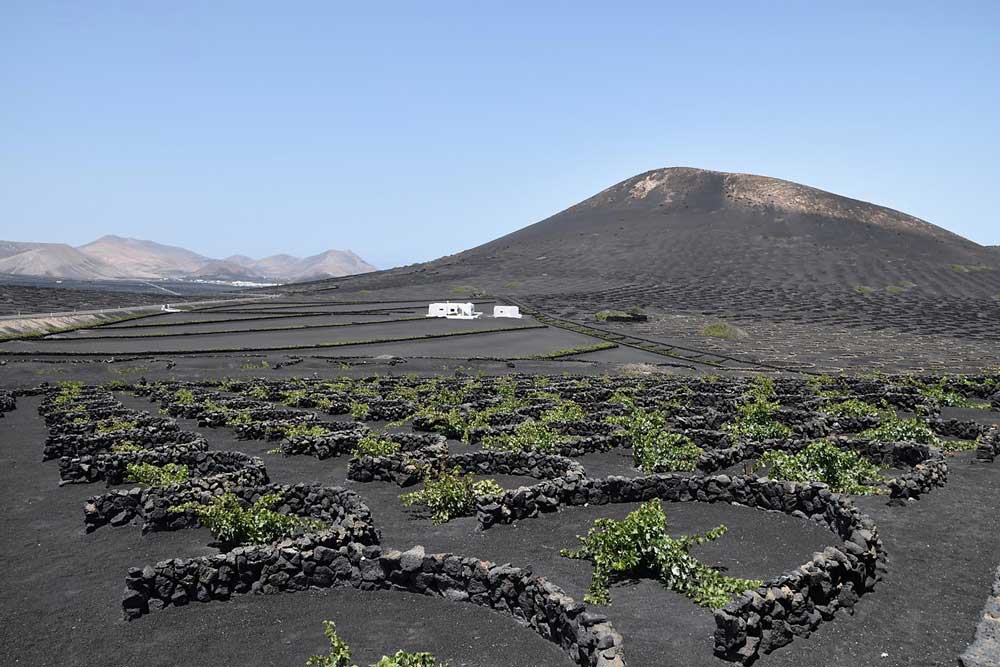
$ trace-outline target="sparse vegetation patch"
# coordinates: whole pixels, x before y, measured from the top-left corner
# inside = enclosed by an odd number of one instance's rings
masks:
[[[720,538],[726,531],[726,526],[721,525],[703,534],[673,538],[668,535],[666,520],[660,501],[655,499],[647,502],[620,521],[605,518],[597,519],[585,537],[578,537],[583,546],[576,550],[563,549],[560,554],[569,558],[589,560],[594,564],[594,570],[585,600],[594,604],[607,605],[611,603],[609,587],[615,580],[632,576],[653,576],[669,588],[690,598],[700,605],[716,608],[724,606],[735,594],[761,586],[760,581],[729,577],[697,560],[689,553],[693,547]]]

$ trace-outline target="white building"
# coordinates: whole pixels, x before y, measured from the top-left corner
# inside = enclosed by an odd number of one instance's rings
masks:
[[[493,311],[493,318],[522,318],[518,306],[503,306],[495,305]]]
[[[444,302],[442,303],[433,303],[429,304],[427,317],[442,317],[452,319],[475,319],[483,314],[475,310],[475,304],[471,303],[462,303]]]

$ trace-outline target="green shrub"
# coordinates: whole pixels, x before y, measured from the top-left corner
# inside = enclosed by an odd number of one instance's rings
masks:
[[[875,292],[875,289],[871,287],[862,285],[855,286],[855,291],[860,294],[865,295],[869,295]]]
[[[247,508],[242,507],[238,497],[230,492],[212,498],[208,505],[192,501],[168,509],[172,512],[193,511],[203,525],[211,530],[214,537],[227,548],[243,545],[271,543],[300,530],[321,530],[326,524],[317,520],[279,513],[272,508],[283,500],[280,493],[265,494]]]
[[[288,391],[281,393],[280,402],[284,405],[291,407],[296,407],[301,405],[308,395],[308,390],[304,389],[297,389]]]
[[[482,444],[484,449],[496,451],[538,451],[551,453],[556,451],[559,444],[565,441],[564,437],[549,428],[547,424],[533,419],[528,419],[518,424],[511,433],[502,433],[492,434],[484,438]]]
[[[475,511],[477,500],[484,496],[501,494],[504,490],[494,481],[489,479],[476,482],[474,474],[463,474],[457,467],[450,471],[442,471],[438,476],[425,478],[424,489],[399,496],[404,506],[408,507],[417,504],[424,505],[431,514],[432,522],[436,524],[444,523],[455,517],[471,515]]]
[[[270,394],[268,388],[264,385],[256,385],[248,390],[246,393],[248,397],[258,400],[268,400]]]
[[[250,409],[231,411],[227,416],[225,422],[228,427],[234,428],[238,426],[248,426],[254,422]]]
[[[606,518],[597,519],[586,537],[578,537],[583,546],[577,550],[562,550],[560,554],[569,558],[589,560],[594,564],[592,580],[584,601],[605,605],[610,604],[609,587],[614,580],[648,574],[658,579],[667,587],[692,599],[698,604],[715,608],[725,605],[734,595],[761,585],[761,581],[740,579],[726,576],[699,561],[689,553],[693,547],[720,538],[727,529],[723,524],[702,535],[684,536],[675,539],[668,535],[665,515],[659,500],[652,499],[620,521]]]
[[[793,431],[786,425],[779,422],[774,416],[781,407],[778,401],[772,400],[775,396],[773,379],[763,376],[757,376],[751,386],[744,394],[738,406],[736,418],[722,426],[732,437],[757,441],[769,439],[777,439],[790,437]]]
[[[667,424],[667,417],[661,411],[648,411],[636,405],[632,398],[622,397],[621,401],[629,412],[625,415],[608,417],[606,421],[619,427],[631,444],[635,466],[645,472],[689,471],[695,469],[703,449],[697,446],[685,435],[671,432]]]
[[[717,322],[705,326],[702,330],[702,335],[712,337],[729,340],[737,339],[743,336],[744,332],[740,329],[727,323]]]
[[[982,402],[974,401],[964,396],[959,392],[947,387],[947,382],[946,378],[942,378],[938,383],[929,385],[919,384],[918,389],[918,393],[925,397],[937,401],[941,406],[952,407],[971,408],[988,410],[992,406],[987,402]]]
[[[974,440],[949,440],[941,439],[939,443],[940,449],[945,452],[950,453],[973,450],[977,448],[981,440],[981,435]]]
[[[350,405],[350,416],[356,420],[365,420],[370,411],[370,407],[368,403],[352,401]]]
[[[112,433],[134,429],[138,425],[136,421],[125,420],[118,418],[111,418],[97,422],[96,429],[97,433],[104,434]]]
[[[543,412],[540,416],[540,421],[544,424],[555,422],[570,422],[583,421],[586,417],[582,407],[576,402],[569,400],[561,400],[557,405]]]
[[[367,455],[375,457],[386,456],[400,452],[401,447],[398,442],[372,434],[368,434],[359,440],[353,452],[353,457],[358,458]]]
[[[300,437],[322,437],[329,434],[329,430],[322,425],[305,422],[299,422],[286,426],[282,429],[285,437],[289,439]]]
[[[69,404],[76,400],[82,393],[83,386],[81,382],[71,381],[61,381],[56,384],[59,390],[52,402],[56,405],[64,405]]]
[[[691,471],[695,469],[703,450],[699,447],[686,435],[664,431],[657,433],[637,446],[633,443],[633,457],[635,466],[645,472]]]
[[[110,450],[113,453],[133,453],[143,451],[143,448],[135,444],[131,441],[126,440],[111,445]]]
[[[869,494],[876,493],[877,489],[874,485],[883,480],[878,467],[854,451],[842,450],[827,441],[818,441],[809,444],[800,452],[793,454],[781,451],[769,451],[762,456],[759,463],[769,468],[768,475],[771,479],[799,482],[819,481],[828,484],[832,490],[839,493],[860,494]]]
[[[940,440],[925,422],[918,418],[901,419],[894,415],[878,426],[867,430],[861,433],[860,437],[871,441],[888,443],[909,442],[939,446]]]
[[[881,407],[870,404],[855,398],[852,398],[827,405],[824,409],[824,412],[831,417],[859,418],[864,417],[887,417],[893,414],[891,408],[883,402]]]
[[[337,634],[335,623],[331,621],[323,621],[324,633],[330,642],[330,649],[326,655],[315,655],[309,658],[305,664],[309,667],[359,667],[351,661],[351,651],[346,642]],[[392,656],[384,656],[369,667],[448,667],[448,663],[438,663],[432,654],[424,652],[415,653],[402,651],[398,651]]]
[[[189,477],[189,469],[183,465],[170,463],[160,466],[149,463],[140,463],[136,464],[127,464],[126,469],[126,480],[152,487],[163,487],[187,481]]]
[[[180,405],[193,405],[196,401],[193,391],[189,389],[177,389],[174,394],[174,403]]]

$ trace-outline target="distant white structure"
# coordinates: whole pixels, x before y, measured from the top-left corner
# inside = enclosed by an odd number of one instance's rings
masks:
[[[495,305],[493,309],[493,318],[515,318],[520,319],[522,316],[519,311],[519,306],[505,306]]]
[[[179,309],[171,307],[169,304],[166,304],[162,305],[161,310],[163,312],[171,313],[176,312],[181,312]]]
[[[475,319],[481,316],[481,312],[475,311],[475,304],[471,303],[462,303],[444,302],[442,303],[433,303],[429,304],[427,317],[441,317],[451,319]]]

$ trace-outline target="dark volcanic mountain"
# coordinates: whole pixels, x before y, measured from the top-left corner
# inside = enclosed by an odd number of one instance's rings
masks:
[[[764,286],[806,290],[853,290],[861,287],[929,290],[938,293],[996,293],[1000,286],[1000,254],[922,220],[894,210],[775,178],[683,168],[668,168],[647,172],[623,181],[547,219],[470,250],[424,264],[370,275],[361,281],[388,285],[405,275],[413,282],[461,281],[491,290],[511,281],[523,284],[524,291],[539,291],[560,282],[560,291],[578,280],[582,289],[611,284],[653,284],[692,285],[704,290],[726,285],[750,289]]]

